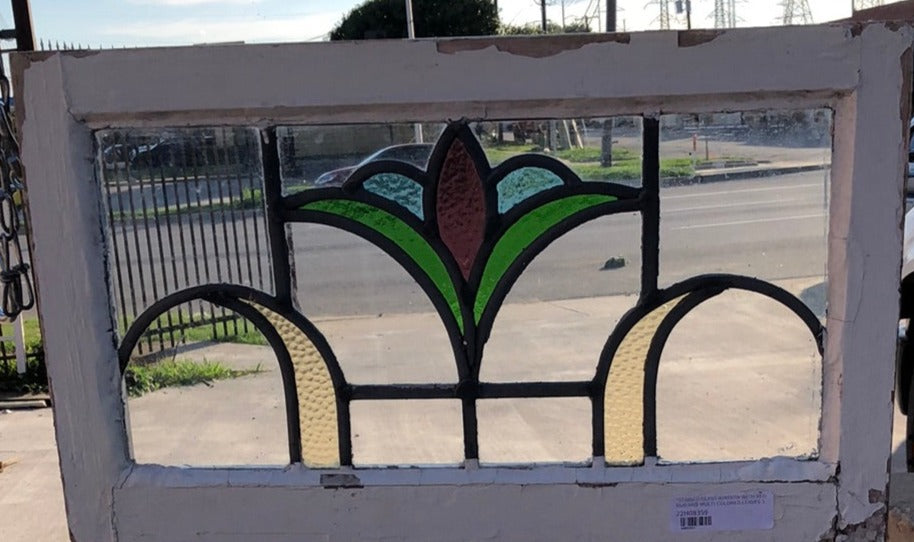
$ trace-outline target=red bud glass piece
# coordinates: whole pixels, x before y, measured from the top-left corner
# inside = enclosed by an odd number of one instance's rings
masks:
[[[450,148],[443,164],[438,181],[436,197],[436,210],[439,235],[454,257],[464,278],[467,279],[483,239],[486,213],[483,187],[474,162],[466,147],[459,139],[455,139]]]

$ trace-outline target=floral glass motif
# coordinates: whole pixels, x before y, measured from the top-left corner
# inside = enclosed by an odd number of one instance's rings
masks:
[[[643,181],[640,189],[609,182],[585,182],[560,161],[541,154],[517,155],[492,168],[466,121],[451,122],[437,141],[425,171],[405,162],[386,160],[371,161],[357,168],[340,187],[316,188],[282,197],[275,129],[263,130],[264,192],[270,226],[269,236],[276,284],[276,296],[239,286],[215,284],[192,288],[167,296],[145,311],[128,330],[119,349],[122,370],[145,328],[163,313],[191,299],[202,299],[229,308],[247,318],[262,332],[276,352],[283,376],[289,432],[290,461],[319,469],[353,464],[349,411],[351,401],[386,399],[458,399],[462,402],[464,458],[478,459],[477,400],[500,398],[587,397],[592,403],[593,458],[614,465],[637,465],[656,454],[656,386],[660,358],[665,343],[676,324],[699,304],[729,289],[747,290],[772,298],[792,310],[810,330],[821,354],[823,329],[816,315],[797,298],[775,285],[751,277],[732,275],[699,275],[663,289],[657,287],[659,234],[659,122],[653,118],[643,119]],[[591,379],[583,381],[493,383],[479,381],[484,349],[502,302],[527,265],[552,241],[583,223],[605,215],[638,211],[642,219],[641,297],[610,333]],[[434,305],[448,333],[458,373],[458,384],[402,384],[368,385],[348,383],[330,345],[315,325],[294,308],[285,224],[296,222],[322,224],[348,231],[373,243],[395,259],[417,282]]]

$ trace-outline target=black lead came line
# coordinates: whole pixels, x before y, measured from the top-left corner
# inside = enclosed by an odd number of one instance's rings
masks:
[[[720,286],[710,286],[703,289],[695,290],[677,303],[663,319],[651,339],[645,363],[645,376],[642,392],[643,410],[644,414],[642,420],[643,450],[645,457],[657,457],[657,413],[656,392],[661,354],[668,338],[678,322],[693,309],[702,303],[722,293],[726,288]]]
[[[642,186],[638,200],[642,223],[641,289],[638,302],[623,318],[611,333],[601,354],[596,373],[590,388],[591,405],[592,449],[594,458],[605,454],[604,396],[609,360],[606,354],[615,348],[609,348],[609,344],[615,340],[620,343],[624,335],[618,333],[628,318],[632,326],[647,313],[651,300],[658,293],[659,271],[659,233],[660,211],[659,193],[660,167],[659,147],[660,139],[660,123],[657,117],[642,117]]]
[[[220,305],[240,315],[249,322],[264,336],[276,357],[279,366],[285,401],[287,434],[290,464],[303,462],[300,417],[300,406],[296,381],[294,364],[287,346],[275,326],[256,308],[244,302],[229,296],[215,294],[208,299],[213,303]]]
[[[546,382],[478,383],[471,393],[464,392],[466,387],[459,384],[398,384],[376,385],[349,385],[349,400],[438,399],[458,399],[465,394],[475,399],[524,398],[571,397],[587,397],[591,395],[592,381],[556,381]]]
[[[291,281],[291,272],[288,242],[286,236],[286,226],[282,216],[282,195],[280,161],[276,128],[271,127],[261,131],[261,141],[264,195],[267,219],[267,230],[271,256],[276,298],[285,302],[291,307],[293,287]]]
[[[642,262],[641,295],[642,300],[655,294],[658,288],[659,272],[659,247],[660,201],[659,196],[660,162],[659,150],[660,136],[660,124],[659,119],[652,117],[643,117],[642,148],[642,182],[643,186],[642,195],[643,200],[642,215]]]

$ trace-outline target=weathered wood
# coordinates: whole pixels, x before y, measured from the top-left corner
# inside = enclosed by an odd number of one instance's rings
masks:
[[[14,457],[12,458],[0,459],[0,473],[4,472],[4,469],[8,468],[13,465],[20,462],[20,458]]]
[[[450,118],[521,118],[534,112],[540,118],[569,118],[607,114],[639,114],[644,111],[687,112],[734,110],[750,107],[802,107],[804,103],[821,105],[837,92],[853,89],[858,81],[856,69],[859,44],[849,26],[757,28],[711,33],[698,31],[632,33],[624,40],[605,35],[350,42],[93,51],[41,52],[26,55],[34,63],[55,54],[70,77],[67,86],[70,113],[93,126],[158,125],[222,122],[237,123],[435,121]],[[775,91],[780,97],[766,103]]]
[[[815,540],[836,535],[830,527],[851,528],[872,519],[883,527],[891,425],[891,397],[901,246],[902,182],[910,89],[912,29],[907,25],[877,24],[580,37],[434,40],[187,48],[30,54],[17,58],[17,77],[22,82],[23,156],[28,176],[39,295],[70,528],[76,542],[125,540],[472,539],[552,539],[597,538],[660,540],[670,535],[663,522],[672,497],[764,488],[774,493],[777,522],[764,536],[774,540]],[[93,127],[155,125],[439,121],[449,118],[536,118],[798,108],[833,107],[836,114],[828,241],[829,327],[823,371],[823,412],[818,461],[770,460],[736,464],[618,469],[562,467],[433,469],[342,471],[358,478],[362,488],[325,489],[317,472],[300,469],[239,471],[141,467],[130,465],[106,273],[106,244],[93,165]],[[758,540],[758,533],[727,533],[726,540]]]
[[[55,428],[70,532],[75,542],[114,541],[112,490],[129,465],[124,403],[113,335],[114,324],[108,290],[107,251],[100,204],[100,190],[95,181],[93,163],[94,154],[91,130],[70,115],[65,92],[67,81],[59,59],[52,58],[22,73],[24,115],[22,138],[22,157],[27,177],[32,183],[28,201],[31,217],[33,262],[51,397],[54,404]]]

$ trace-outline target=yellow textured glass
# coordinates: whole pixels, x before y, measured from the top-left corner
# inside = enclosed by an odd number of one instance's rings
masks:
[[[301,330],[286,318],[262,306],[248,302],[264,315],[277,331],[289,352],[294,369],[295,380],[299,406],[299,421],[301,437],[301,451],[303,464],[312,468],[332,468],[340,466],[338,423],[335,392],[329,371],[322,356],[315,346]]]
[[[645,364],[651,341],[663,319],[684,296],[680,296],[650,312],[633,326],[625,336],[613,357],[604,393],[604,432],[605,460],[607,464],[628,466],[642,464],[644,459],[643,446],[643,394],[645,375]]]

